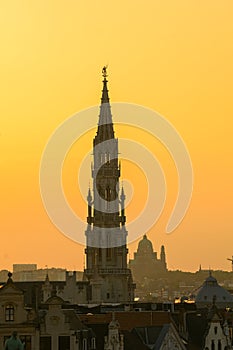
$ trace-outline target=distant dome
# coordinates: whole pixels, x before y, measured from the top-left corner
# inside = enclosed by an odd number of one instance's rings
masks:
[[[216,279],[210,274],[206,279],[202,286],[199,290],[196,297],[195,301],[196,301],[197,308],[203,308],[207,306],[209,306],[213,304],[213,300],[218,308],[233,307],[233,296],[225,289],[219,285]]]
[[[137,250],[139,254],[153,254],[153,247],[152,242],[148,239],[146,235],[144,235],[142,240],[139,242],[138,246],[138,250]]]
[[[210,275],[206,278],[205,283],[206,285],[211,286],[217,286],[218,284],[216,278],[215,278],[211,275]]]

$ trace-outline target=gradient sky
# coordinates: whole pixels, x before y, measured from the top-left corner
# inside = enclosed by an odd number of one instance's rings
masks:
[[[233,0],[183,0],[117,1],[39,0],[0,1],[0,102],[1,194],[0,223],[1,236],[0,255],[0,269],[11,269],[13,263],[37,263],[39,267],[65,267],[69,269],[82,269],[84,261],[84,247],[70,240],[57,230],[48,218],[41,200],[39,186],[39,166],[43,150],[51,134],[66,119],[80,110],[99,104],[102,86],[101,68],[108,63],[110,97],[112,102],[124,101],[142,105],[157,111],[173,124],[187,145],[192,160],[195,180],[192,201],[188,212],[180,226],[170,235],[165,234],[165,227],[175,201],[177,190],[177,177],[174,165],[168,154],[159,142],[143,136],[143,132],[137,134],[158,157],[166,175],[168,190],[166,205],[160,220],[148,233],[156,251],[160,250],[161,243],[165,245],[169,269],[197,270],[200,264],[205,268],[231,270],[231,263],[225,259],[233,255],[233,222],[232,217],[233,179],[233,20]],[[82,147],[77,142],[68,154],[64,167],[64,189],[73,209],[85,219],[86,207],[78,192],[76,177]],[[134,174],[135,196],[127,211],[129,221],[139,213],[146,196],[139,185],[144,182],[143,176],[133,164],[125,161],[122,165],[124,179]],[[82,141],[86,148],[91,148],[94,130],[85,135]],[[118,126],[116,130],[118,137],[123,137],[128,132]],[[131,258],[137,246],[136,242],[129,246]]]

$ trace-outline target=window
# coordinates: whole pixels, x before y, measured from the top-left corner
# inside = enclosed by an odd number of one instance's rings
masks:
[[[70,350],[70,337],[68,336],[59,336],[59,350]]]
[[[24,350],[31,350],[31,336],[29,335],[20,335],[19,337],[24,345]]]
[[[40,350],[51,350],[51,337],[49,336],[44,336],[40,337]]]
[[[93,338],[91,338],[91,349],[95,350],[96,348],[96,340],[93,336]]]
[[[212,340],[211,345],[211,350],[215,350],[215,345],[214,340]]]
[[[218,340],[218,350],[222,350],[222,347],[221,340]]]
[[[106,256],[107,260],[111,260],[112,256],[112,248],[107,248],[106,251]]]
[[[107,299],[111,298],[110,297],[110,293],[108,291],[107,295]]]
[[[219,327],[214,327],[214,332],[216,336],[217,333],[217,328]]]
[[[10,321],[10,322],[14,321],[14,306],[10,304],[8,305],[6,305],[5,310],[5,321],[8,321],[6,322]]]
[[[110,161],[110,155],[111,154],[107,153],[105,155],[105,163]]]
[[[101,264],[102,260],[102,248],[99,248],[98,251],[98,255],[99,261]]]
[[[83,340],[83,350],[87,350],[87,340],[85,337]]]

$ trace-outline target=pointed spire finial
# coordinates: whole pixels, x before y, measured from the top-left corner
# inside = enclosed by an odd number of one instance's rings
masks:
[[[108,75],[107,74],[107,66],[104,66],[102,70],[102,75],[104,79],[103,82],[103,87],[101,100],[101,104],[109,103],[109,99],[108,92],[107,84],[108,80],[106,79]]]
[[[126,197],[125,194],[123,184],[122,184],[120,197],[122,201],[124,201]]]
[[[104,78],[105,80],[107,76],[107,71],[108,65],[105,65],[102,70],[102,75]]]
[[[92,198],[90,186],[89,186],[88,190],[87,199],[88,203],[91,204],[92,200]]]
[[[104,66],[102,69],[103,82],[103,86],[101,99],[100,112],[98,124],[97,134],[94,140],[94,146],[95,146],[102,142],[109,140],[114,139],[114,131],[112,119],[110,103],[109,104],[110,99],[109,99],[107,83],[108,83],[107,76],[107,66]]]

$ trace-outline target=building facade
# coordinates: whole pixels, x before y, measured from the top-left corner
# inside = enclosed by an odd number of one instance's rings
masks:
[[[9,277],[7,281],[0,289],[0,350],[3,350],[5,342],[11,335],[12,331],[16,331],[24,345],[24,350],[92,350],[96,349],[96,337],[92,330],[82,323],[74,309],[70,305],[57,295],[55,290],[51,290],[48,279],[45,284],[46,288],[43,290],[46,302],[36,302],[31,305],[27,305],[24,291],[17,286],[13,281],[11,277],[11,273],[9,273]]]

